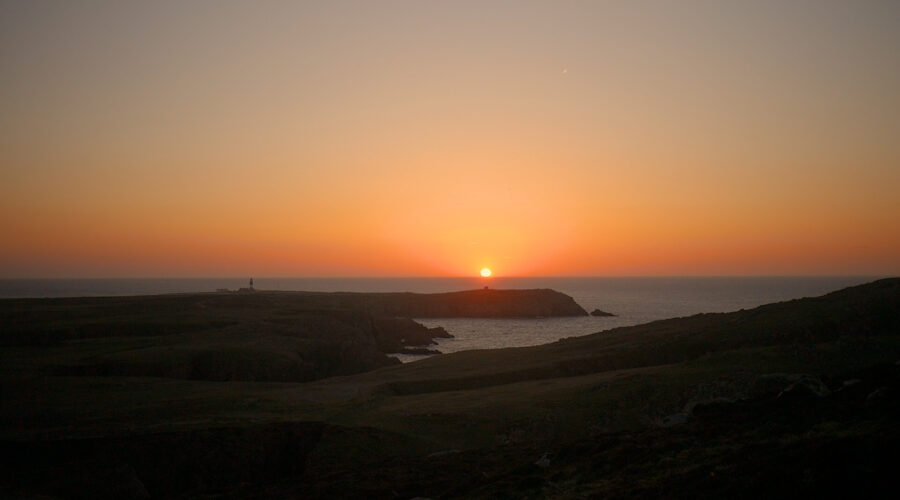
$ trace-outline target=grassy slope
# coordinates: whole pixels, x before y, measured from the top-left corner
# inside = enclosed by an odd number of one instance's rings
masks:
[[[820,297],[763,306],[752,310],[723,314],[707,314],[618,329],[541,346],[498,350],[461,352],[348,377],[337,377],[309,384],[181,383],[166,380],[130,378],[121,382],[135,401],[144,401],[133,412],[137,419],[155,399],[166,404],[183,391],[191,393],[235,394],[255,400],[257,409],[290,413],[302,408],[304,416],[397,425],[395,417],[410,414],[446,413],[448,420],[467,413],[474,417],[506,412],[514,404],[525,415],[542,414],[541,405],[552,407],[559,401],[586,400],[585,406],[603,405],[611,391],[631,386],[650,387],[661,393],[668,384],[679,385],[677,401],[690,397],[695,380],[751,378],[762,373],[785,371],[821,372],[828,369],[898,359],[896,334],[900,329],[900,280],[883,280],[873,284],[851,288]],[[115,396],[117,385],[102,377],[47,377],[34,362],[34,352],[40,348],[5,348],[4,377],[20,386],[10,389],[28,401],[71,383],[76,395],[95,386]],[[62,363],[75,349],[82,355],[95,356],[109,348],[119,353],[122,346],[88,341],[69,345],[49,356],[43,351],[38,363]],[[225,417],[218,413],[221,405],[211,404],[210,416]],[[104,403],[99,400],[94,411],[102,414]],[[671,405],[663,405],[655,413],[669,411]],[[127,405],[117,408],[117,413],[128,413]],[[608,388],[601,391],[590,389],[598,384]],[[90,411],[94,399],[83,405]],[[45,397],[45,404],[52,404],[52,396]],[[647,399],[629,396],[634,402]]]
[[[823,296],[762,306],[748,311],[698,315],[687,318],[670,319],[632,327],[626,327],[540,346],[486,351],[472,351],[443,356],[362,376],[359,378],[385,382],[393,392],[403,394],[485,386],[524,380],[555,377],[682,362],[715,352],[768,346],[789,345],[799,349],[819,343],[839,341],[860,342],[874,336],[896,334],[900,328],[900,280],[893,279],[846,289]]]
[[[267,422],[322,421],[356,431],[327,431],[311,455],[329,463],[336,478],[359,473],[355,468],[372,466],[371,457],[417,454],[456,449],[489,468],[495,454],[513,463],[530,464],[542,450],[566,448],[565,443],[613,432],[650,432],[666,416],[683,410],[689,402],[719,397],[752,399],[772,389],[764,376],[781,373],[812,373],[834,387],[849,373],[900,359],[900,280],[892,279],[836,292],[825,296],[764,306],[752,310],[661,321],[528,348],[465,352],[436,357],[421,362],[305,384],[279,383],[210,382],[124,377],[49,377],[34,365],[34,347],[4,348],[1,414],[4,439],[27,440],[37,435],[62,437],[129,434],[222,426],[255,426]],[[563,492],[610,491],[583,478],[575,485],[561,486]],[[467,496],[483,489],[485,496],[493,496],[497,482],[465,491]],[[363,454],[355,443],[361,431],[371,440]],[[439,463],[446,459],[432,458],[422,463]]]

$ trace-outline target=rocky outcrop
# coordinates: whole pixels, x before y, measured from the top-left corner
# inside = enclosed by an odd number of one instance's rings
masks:
[[[382,317],[374,319],[374,333],[377,345],[382,352],[388,353],[427,354],[436,354],[438,351],[420,349],[411,351],[410,346],[419,347],[433,345],[435,338],[454,338],[444,328],[440,327],[429,328],[407,318],[392,318]]]
[[[595,310],[591,311],[590,315],[596,317],[614,317],[617,315],[607,312],[603,311],[599,309],[593,309]]]

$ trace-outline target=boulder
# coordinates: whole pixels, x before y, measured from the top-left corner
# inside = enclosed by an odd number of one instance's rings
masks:
[[[411,319],[395,317],[381,317],[374,319],[374,332],[377,345],[381,351],[387,353],[404,352],[403,349],[409,346],[419,347],[433,345],[435,338],[454,338],[444,328],[440,327],[429,328]]]

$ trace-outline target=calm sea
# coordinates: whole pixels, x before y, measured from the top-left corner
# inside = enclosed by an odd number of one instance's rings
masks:
[[[254,287],[261,290],[283,290],[385,292],[407,291],[428,293],[482,288],[486,283],[493,288],[551,288],[570,295],[588,311],[598,308],[618,316],[605,318],[591,317],[532,319],[472,319],[456,318],[419,320],[429,326],[441,326],[454,335],[455,339],[438,339],[441,352],[534,345],[551,342],[564,337],[583,335],[621,326],[633,325],[655,320],[707,312],[727,312],[774,302],[819,295],[850,286],[873,281],[876,277],[658,277],[592,278],[493,278],[486,280],[475,278],[254,278]],[[52,297],[130,295],[213,291],[222,288],[236,289],[247,285],[247,279],[216,278],[212,279],[140,279],[0,280],[0,297]],[[405,362],[417,358],[412,356],[400,356]]]

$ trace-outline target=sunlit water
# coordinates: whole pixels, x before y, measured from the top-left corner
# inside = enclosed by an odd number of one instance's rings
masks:
[[[727,312],[774,302],[819,295],[850,286],[872,281],[875,277],[814,277],[620,278],[495,278],[486,279],[474,278],[364,278],[358,279],[254,278],[254,286],[261,290],[285,290],[387,292],[407,291],[427,293],[475,289],[488,285],[493,288],[551,288],[570,295],[588,312],[596,308],[618,315],[614,317],[594,317],[519,319],[474,319],[464,318],[420,319],[423,324],[443,327],[456,337],[452,339],[438,339],[437,349],[446,353],[466,350],[524,346],[547,343],[566,337],[583,335],[621,326],[633,325],[655,320],[707,312]],[[95,280],[0,280],[0,297],[45,297],[131,295],[213,291],[220,288],[235,289],[247,285],[247,279],[117,279]],[[420,359],[416,356],[397,356],[406,361]]]

